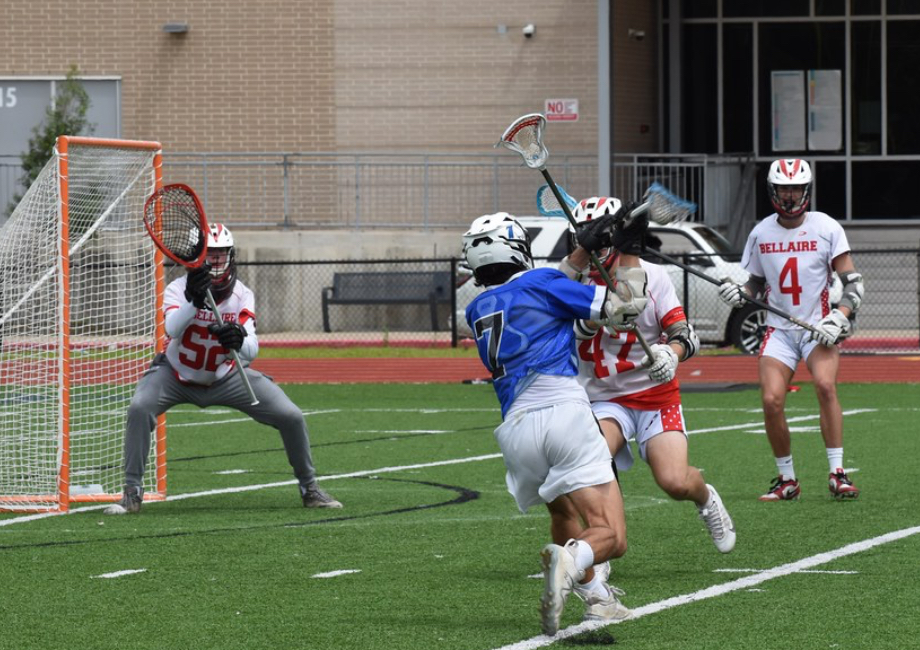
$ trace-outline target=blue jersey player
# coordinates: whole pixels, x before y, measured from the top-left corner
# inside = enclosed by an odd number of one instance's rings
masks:
[[[494,387],[501,405],[503,423],[494,431],[505,462],[507,487],[522,512],[539,503],[545,503],[550,512],[552,541],[541,552],[545,581],[541,607],[543,633],[556,634],[566,598],[573,590],[587,603],[586,620],[616,620],[630,614],[618,599],[623,592],[608,585],[609,560],[626,553],[624,506],[612,467],[611,458],[585,392],[578,382],[573,324],[576,318],[628,327],[645,306],[645,274],[640,267],[619,268],[615,293],[597,285],[583,285],[573,279],[587,264],[589,252],[616,244],[616,223],[623,223],[622,215],[609,215],[578,231],[578,248],[557,268],[533,268],[528,232],[507,212],[477,218],[463,237],[463,254],[478,284],[487,287],[467,308],[466,317],[475,336],[481,360],[492,373]]]

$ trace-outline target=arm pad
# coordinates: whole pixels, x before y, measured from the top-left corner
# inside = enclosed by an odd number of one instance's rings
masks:
[[[745,284],[745,288],[751,297],[758,298],[762,297],[766,288],[766,278],[759,276],[752,275],[750,275],[748,280]]]
[[[681,320],[670,325],[665,331],[667,338],[667,343],[678,343],[682,345],[684,349],[684,354],[679,361],[685,361],[693,356],[699,351],[700,345],[699,339],[692,325],[687,320]]]
[[[838,305],[846,307],[850,310],[850,318],[854,317],[860,306],[864,293],[863,275],[855,271],[848,271],[839,275],[843,284],[843,294]]]

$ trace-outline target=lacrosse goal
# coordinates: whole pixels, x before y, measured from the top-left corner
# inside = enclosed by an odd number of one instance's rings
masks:
[[[0,230],[0,511],[66,511],[71,502],[119,500],[123,484],[122,454],[126,410],[139,377],[164,342],[161,309],[163,293],[163,259],[143,228],[144,200],[161,185],[161,150],[160,143],[60,136],[53,155]],[[150,446],[155,457],[144,479],[145,499],[165,498],[165,420],[161,416]]]

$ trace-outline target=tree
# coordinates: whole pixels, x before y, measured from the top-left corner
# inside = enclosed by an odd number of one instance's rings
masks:
[[[64,81],[59,84],[52,104],[47,108],[43,121],[33,128],[27,151],[22,155],[23,174],[21,178],[22,185],[27,188],[32,184],[53,154],[53,150],[59,135],[91,135],[95,130],[95,125],[89,122],[86,117],[90,104],[89,96],[78,78],[78,67],[74,64],[70,68]],[[23,196],[17,194],[8,210],[10,214]]]

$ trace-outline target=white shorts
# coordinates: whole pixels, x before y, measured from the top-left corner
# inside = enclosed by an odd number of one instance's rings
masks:
[[[767,331],[759,355],[774,358],[795,371],[800,360],[807,359],[810,354],[819,343],[809,338],[809,332],[803,329],[778,329],[770,327]]]
[[[641,458],[647,462],[647,443],[654,437],[666,431],[679,431],[686,434],[681,404],[677,404],[668,406],[658,411],[651,411],[632,409],[613,402],[596,402],[591,405],[597,419],[611,419],[617,422],[627,443],[616,454],[615,461],[618,471],[627,471],[635,463],[630,441],[635,441],[638,446]]]
[[[609,450],[588,403],[566,402],[543,407],[512,411],[494,433],[504,458],[507,487],[522,513],[533,505],[552,502],[560,496],[582,488],[609,483],[615,480]]]

